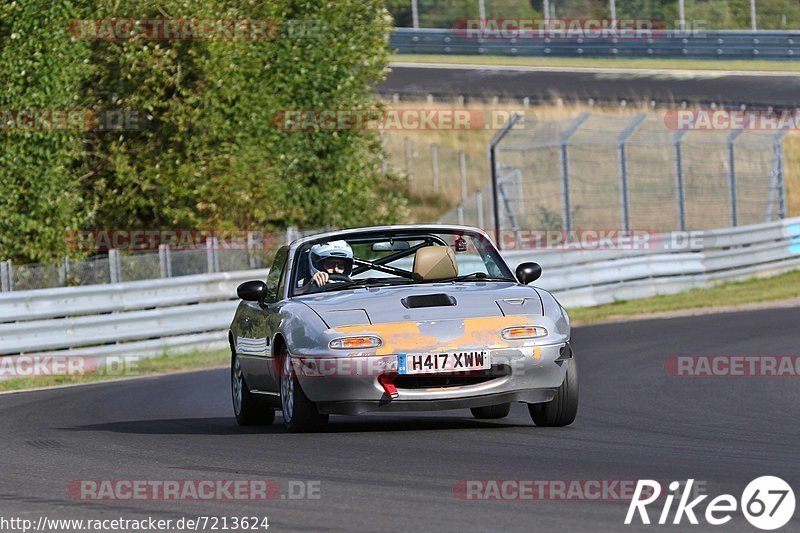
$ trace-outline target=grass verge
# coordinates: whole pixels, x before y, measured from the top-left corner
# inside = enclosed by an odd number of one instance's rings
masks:
[[[740,60],[710,60],[656,59],[570,58],[540,57],[511,57],[505,56],[396,54],[390,57],[392,62],[421,63],[467,64],[496,66],[509,66],[571,68],[641,69],[646,70],[655,70],[659,69],[676,70],[764,72],[800,72],[800,61]]]
[[[767,278],[757,278],[741,281],[724,283],[710,288],[689,290],[675,295],[666,295],[636,300],[622,301],[594,307],[569,309],[569,315],[575,326],[629,318],[645,318],[649,315],[700,309],[730,308],[741,305],[783,301],[800,297],[800,269],[791,272]]]
[[[158,357],[143,359],[127,364],[125,369],[101,368],[94,372],[82,374],[66,375],[46,375],[31,377],[16,377],[0,381],[0,392],[86,383],[152,375],[224,366],[230,364],[230,351],[226,349],[207,351],[194,351],[189,353],[174,355],[164,354]]]

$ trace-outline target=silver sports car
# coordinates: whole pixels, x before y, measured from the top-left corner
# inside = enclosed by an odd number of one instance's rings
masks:
[[[247,281],[238,287],[240,302],[229,331],[233,407],[238,424],[270,424],[279,408],[289,431],[320,430],[327,422],[330,414],[437,410],[470,408],[476,418],[502,418],[508,414],[511,402],[524,402],[537,426],[563,426],[574,422],[578,405],[578,384],[567,313],[548,291],[528,286],[542,274],[537,263],[521,263],[513,274],[484,231],[464,226],[426,225],[373,227],[332,232],[302,238],[278,250],[266,280]]]

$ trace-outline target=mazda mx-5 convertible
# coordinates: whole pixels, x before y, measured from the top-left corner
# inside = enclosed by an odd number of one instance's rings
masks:
[[[548,291],[528,286],[542,274],[537,263],[521,263],[513,274],[484,231],[464,226],[427,225],[373,227],[332,232],[302,238],[278,250],[266,280],[247,281],[238,287],[239,305],[229,331],[233,406],[238,424],[271,424],[279,408],[288,431],[319,430],[327,423],[330,414],[356,415],[371,412],[423,411],[468,408],[477,419],[495,419],[508,415],[511,402],[526,402],[532,421],[539,426],[564,426],[573,422],[578,408],[577,370],[570,344],[570,324],[565,310]]]

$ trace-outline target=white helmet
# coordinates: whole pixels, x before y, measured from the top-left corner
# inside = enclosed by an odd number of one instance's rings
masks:
[[[326,270],[324,268],[325,259],[333,258],[342,260],[344,265],[343,274],[348,276],[352,272],[353,258],[353,253],[349,244],[343,240],[317,244],[311,247],[309,255],[309,261],[310,271],[312,276],[318,272]]]

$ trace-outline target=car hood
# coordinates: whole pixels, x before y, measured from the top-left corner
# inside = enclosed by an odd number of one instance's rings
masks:
[[[435,320],[489,317],[500,317],[512,315],[543,315],[542,301],[534,288],[511,282],[448,282],[404,286],[363,288],[300,296],[296,298],[312,308],[325,322],[329,328],[345,326],[402,322],[418,322]]]

